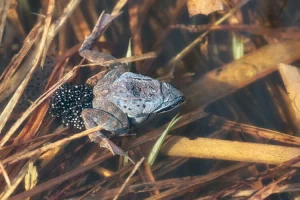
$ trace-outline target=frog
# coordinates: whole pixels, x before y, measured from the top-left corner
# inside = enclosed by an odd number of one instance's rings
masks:
[[[116,58],[109,54],[102,52],[92,50],[93,45],[98,39],[107,25],[114,18],[107,14],[102,14],[99,18],[94,28],[89,36],[84,41],[79,50],[79,55],[93,63],[102,63],[106,61],[115,61],[108,65],[109,70],[106,74],[96,79],[96,83],[93,89],[93,93],[94,97],[92,103],[92,108],[86,108],[82,110],[81,114],[86,130],[99,125],[104,129],[89,135],[90,140],[94,142],[99,143],[101,147],[107,148],[114,156],[116,154],[128,157],[124,151],[110,140],[107,131],[113,135],[127,135],[131,129],[147,121],[157,115],[177,108],[185,102],[184,94],[168,83],[162,82],[147,76],[127,71],[125,65],[116,61]],[[110,19],[106,22],[104,21]]]

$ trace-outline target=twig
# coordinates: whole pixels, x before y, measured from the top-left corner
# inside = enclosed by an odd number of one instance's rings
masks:
[[[144,160],[145,158],[143,157],[135,166],[134,168],[129,175],[125,181],[117,194],[114,198],[113,200],[117,200],[120,195],[124,189],[125,187],[128,183],[131,178],[140,166]]]
[[[5,180],[8,186],[11,187],[11,182],[7,173],[1,161],[0,163],[0,170],[1,170]]]

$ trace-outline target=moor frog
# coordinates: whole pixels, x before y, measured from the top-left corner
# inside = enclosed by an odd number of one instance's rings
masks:
[[[94,97],[92,103],[92,108],[84,108],[81,113],[84,124],[87,129],[100,125],[107,131],[118,135],[127,133],[133,127],[149,119],[151,116],[174,109],[183,103],[185,98],[181,92],[169,84],[161,82],[149,77],[125,71],[124,65],[118,62],[114,62],[108,65],[110,71],[96,81],[96,84],[93,89],[93,93]],[[112,56],[102,52],[96,52],[91,50],[92,46],[113,18],[107,14],[102,14],[99,18],[92,32],[85,40],[79,50],[81,56],[94,63],[104,63],[102,62],[116,59]],[[99,143],[103,147],[108,148],[113,154],[126,155],[123,150],[113,143],[102,130],[91,134],[90,139],[95,142]]]

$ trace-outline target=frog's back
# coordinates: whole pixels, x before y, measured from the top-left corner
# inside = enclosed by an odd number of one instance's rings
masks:
[[[163,98],[161,92],[161,83],[158,81],[149,77],[129,72],[126,72],[117,79],[114,82],[111,86],[108,98],[116,105],[125,113],[130,117],[137,117],[146,115],[150,114],[158,107],[163,103]]]

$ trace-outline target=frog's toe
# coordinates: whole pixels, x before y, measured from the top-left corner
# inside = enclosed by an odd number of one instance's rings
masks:
[[[127,158],[134,164],[136,163],[130,158],[126,152],[125,152],[119,147],[110,140],[107,138],[102,138],[102,140],[103,141],[99,142],[100,146],[106,148],[114,155],[118,155],[123,156]]]

